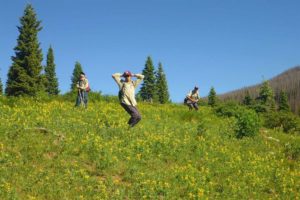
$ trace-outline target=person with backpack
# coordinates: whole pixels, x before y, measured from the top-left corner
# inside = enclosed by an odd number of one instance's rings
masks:
[[[85,108],[87,108],[88,97],[88,93],[90,90],[88,79],[86,78],[85,73],[81,72],[80,75],[79,79],[76,85],[78,92],[76,102],[76,106],[84,105]]]
[[[198,107],[198,102],[200,98],[199,95],[199,89],[196,85],[193,90],[189,92],[184,100],[184,102],[187,106],[188,104],[189,110],[195,109],[196,110],[200,109]]]
[[[115,81],[119,87],[119,96],[120,104],[131,117],[128,122],[129,127],[133,127],[141,120],[141,116],[137,108],[137,103],[135,97],[135,90],[140,83],[141,83],[144,78],[144,75],[138,74],[133,74],[129,71],[125,71],[122,75],[121,73],[116,73],[112,75],[112,77]],[[132,76],[137,78],[136,80],[132,80]],[[125,78],[123,79],[120,78]]]

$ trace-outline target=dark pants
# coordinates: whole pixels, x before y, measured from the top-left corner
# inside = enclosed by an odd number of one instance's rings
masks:
[[[195,101],[195,103],[189,102],[191,103],[187,103],[188,106],[191,111],[193,109],[198,110],[198,108],[199,110],[198,105]]]
[[[139,112],[135,106],[128,105],[123,103],[121,103],[121,105],[131,117],[128,122],[128,123],[130,126],[131,127],[135,126],[141,119],[141,116]]]
[[[88,97],[88,93],[86,91],[80,90],[79,90],[77,95],[76,104],[75,106],[81,106],[79,105],[84,104],[85,107],[87,107]]]

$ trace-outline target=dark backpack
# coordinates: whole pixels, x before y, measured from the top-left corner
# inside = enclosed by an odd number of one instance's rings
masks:
[[[123,94],[124,85],[125,87],[124,82],[121,88],[118,93],[118,97],[121,102],[124,92]]]
[[[184,104],[188,104],[187,103],[189,99],[186,97],[184,100]]]

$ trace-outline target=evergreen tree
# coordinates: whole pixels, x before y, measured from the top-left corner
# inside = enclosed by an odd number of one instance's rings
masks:
[[[156,83],[157,93],[159,103],[164,104],[168,102],[169,102],[169,95],[167,82],[165,72],[164,74],[163,68],[161,63],[159,63],[158,66],[158,70],[156,74]]]
[[[76,90],[76,85],[79,79],[81,71],[82,72],[83,72],[81,64],[77,61],[75,64],[75,66],[72,74],[71,81],[71,91]]]
[[[216,93],[214,88],[213,86],[210,90],[208,97],[208,105],[212,106],[213,108],[217,103],[217,98]]]
[[[0,77],[0,97],[3,93],[3,85]]]
[[[275,103],[274,94],[272,88],[270,86],[268,81],[264,81],[260,89],[259,95],[258,98],[260,104],[266,107],[267,110],[265,111],[274,110],[275,110]]]
[[[282,91],[280,92],[279,101],[279,111],[290,111],[290,107],[288,103],[288,98],[286,92]]]
[[[253,104],[253,100],[250,95],[249,91],[247,89],[245,97],[243,101],[243,103],[244,105],[249,106]]]
[[[156,83],[156,79],[154,71],[155,70],[153,64],[152,60],[150,56],[148,56],[147,59],[145,66],[145,67],[142,73],[145,77],[140,91],[140,95],[143,101],[147,101],[152,102],[157,100],[157,92]]]
[[[46,92],[50,95],[57,95],[59,94],[58,83],[58,78],[57,80],[55,69],[54,56],[52,47],[50,46],[48,50],[47,57],[47,64],[45,68],[45,70],[46,86],[45,84]]]
[[[17,40],[17,45],[14,49],[16,54],[12,58],[13,63],[9,70],[8,74],[8,78],[6,84],[6,89],[5,91],[7,95],[11,96],[28,95],[35,96],[44,89],[42,81],[42,77],[41,73],[42,69],[42,64],[41,64],[43,57],[38,40],[38,33],[43,28],[40,26],[41,22],[37,20],[36,14],[32,6],[30,4],[25,7],[24,14],[20,19],[21,26],[18,27],[19,32],[19,36]]]

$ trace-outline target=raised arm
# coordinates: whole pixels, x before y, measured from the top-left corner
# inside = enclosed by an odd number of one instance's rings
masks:
[[[120,73],[116,73],[112,75],[112,77],[115,81],[119,87],[120,89],[122,86],[121,79],[121,75],[123,74]]]
[[[134,77],[138,78],[137,79],[134,83],[135,88],[141,83],[144,78],[144,75],[140,74],[134,74]]]

